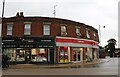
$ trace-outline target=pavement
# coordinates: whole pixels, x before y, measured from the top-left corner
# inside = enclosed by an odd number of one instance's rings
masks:
[[[89,65],[103,63],[108,62],[111,60],[109,59],[111,58],[107,57],[103,59],[99,59],[95,61],[89,62],[75,62],[67,64],[23,64],[11,65],[10,64],[9,69],[24,69],[22,68],[27,69],[28,69],[35,68],[33,69],[37,68],[35,69],[40,68],[62,68],[75,67],[84,67],[84,65]]]

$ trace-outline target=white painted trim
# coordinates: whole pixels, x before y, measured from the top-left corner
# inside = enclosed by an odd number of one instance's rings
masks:
[[[56,38],[60,38],[71,39],[81,40],[86,41],[84,40],[89,41],[90,41],[94,42],[99,43],[99,42],[93,40],[83,39],[76,38],[68,37],[62,37],[56,36]]]
[[[83,44],[71,43],[63,42],[65,43],[61,42],[56,42],[56,46],[65,46],[76,47],[80,47],[93,48],[100,48],[97,46],[93,46],[89,44]]]

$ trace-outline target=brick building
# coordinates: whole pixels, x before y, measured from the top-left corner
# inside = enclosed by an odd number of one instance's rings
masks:
[[[70,20],[57,18],[43,17],[25,17],[22,12],[18,13],[17,12],[16,16],[7,18],[3,18],[2,29],[2,43],[3,53],[7,55],[11,58],[10,61],[10,62],[15,63],[48,63],[52,64],[59,63],[80,62],[94,60],[98,58],[98,42],[99,44],[98,32],[96,29],[90,26],[83,23],[77,22]]]

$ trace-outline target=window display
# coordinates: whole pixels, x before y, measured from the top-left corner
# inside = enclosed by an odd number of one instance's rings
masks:
[[[38,49],[32,49],[32,53],[31,60],[33,62],[46,62],[47,60],[46,52],[44,48],[40,48]]]
[[[16,55],[16,61],[25,61],[25,50],[17,50]]]
[[[36,49],[32,49],[32,55],[36,55]]]
[[[1,49],[3,50],[3,54],[8,56],[10,59],[9,61],[15,61],[16,56],[15,51],[15,49],[13,48],[10,48],[6,49]]]
[[[31,57],[31,61],[35,62],[37,58],[37,53],[36,49],[32,49],[31,52],[32,52]]]
[[[24,49],[20,48],[18,49],[14,48],[10,48],[8,49],[3,49],[3,54],[7,55],[10,59],[9,61],[13,61],[22,62],[29,62],[27,61],[32,62],[47,62],[48,60],[47,61],[48,56],[47,51],[49,49],[42,48],[34,49],[36,48],[32,49]]]
[[[68,58],[68,47],[60,47],[59,52],[59,62],[68,62],[69,61]]]

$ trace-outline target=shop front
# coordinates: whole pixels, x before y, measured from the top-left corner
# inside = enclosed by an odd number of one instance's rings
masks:
[[[56,37],[56,46],[59,46],[57,47],[58,51],[58,63],[61,62],[65,62],[63,63],[68,62],[82,62],[86,61],[84,62],[89,61],[93,61],[95,57],[97,60],[97,56],[99,56],[95,54],[99,53],[94,51],[97,51],[99,47],[98,46],[98,42],[92,40],[82,39],[67,37]]]
[[[10,57],[10,62],[13,63],[48,63],[53,64],[55,63],[54,58],[54,50],[55,52],[54,48],[55,46],[54,37],[48,37],[50,38],[46,37],[25,37],[25,38],[23,37],[19,39],[18,37],[13,37],[15,38],[3,38],[3,47],[2,45],[3,54],[8,55],[6,56]]]

